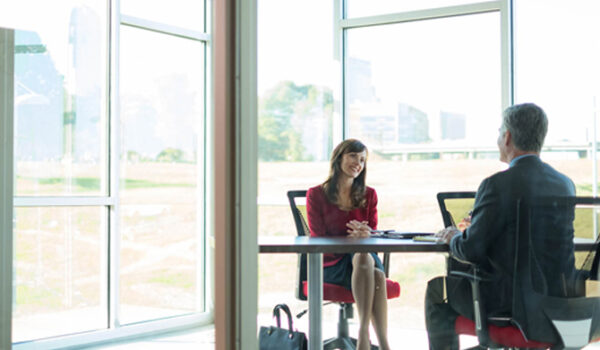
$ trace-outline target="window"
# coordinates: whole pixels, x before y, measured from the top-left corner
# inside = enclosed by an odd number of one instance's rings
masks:
[[[378,190],[379,198],[380,227],[424,231],[436,231],[441,222],[426,219],[440,216],[434,195],[442,190],[475,190],[482,179],[493,170],[497,161],[496,137],[498,129],[490,126],[500,123],[501,91],[499,12],[352,29],[347,30],[346,85],[346,116],[349,127],[349,136],[363,141],[370,149],[368,182]],[[470,169],[467,177],[462,169]]]
[[[110,23],[108,10],[120,2],[101,0],[77,0],[55,4],[34,0],[9,2],[8,10],[0,14],[0,26],[14,29],[14,67],[9,67],[14,76],[14,109],[11,113],[14,126],[14,220],[12,340],[16,349],[29,346],[64,347],[211,321],[208,293],[204,211],[206,94],[207,79],[206,64],[208,34],[205,30],[206,2],[201,0],[181,1],[179,5],[161,8],[159,3],[122,1],[122,23]],[[143,322],[152,326],[134,327]]]
[[[330,14],[316,4],[311,5],[312,13],[327,13],[327,17],[305,15],[297,6],[309,6],[300,1],[272,2],[263,0],[259,4],[259,91],[267,91],[271,77],[290,77],[294,83],[332,77],[333,115],[330,150],[343,138],[359,138],[370,148],[368,183],[378,191],[380,228],[434,232],[443,226],[435,196],[440,191],[475,191],[485,177],[506,168],[498,159],[496,141],[502,110],[513,103],[534,102],[546,110],[550,123],[542,158],[573,179],[579,195],[598,194],[597,168],[598,116],[600,108],[600,45],[597,41],[599,4],[591,0],[571,2],[527,0],[475,2],[466,0],[388,1],[339,0],[333,2],[333,24]],[[259,198],[260,212],[259,233],[265,235],[295,234],[291,214],[283,197],[288,190],[308,188],[322,182],[328,174],[327,156],[310,161],[292,156],[302,151],[301,142],[290,151],[291,142],[271,149],[282,153],[278,162],[267,158],[266,140],[283,139],[283,135],[305,134],[305,123],[290,122],[271,134],[261,127]],[[398,254],[392,258],[391,277],[402,282],[403,294],[400,302],[390,302],[389,325],[405,328],[424,328],[422,304],[426,281],[444,271],[443,258],[436,256],[413,256]],[[280,257],[266,263],[267,257],[259,257],[261,313],[267,319],[274,293],[294,305],[293,284],[275,288],[264,282],[282,275],[293,275],[296,262]],[[261,96],[260,123],[282,126],[284,121],[298,120],[298,103],[291,99],[272,102]],[[322,146],[319,129],[311,123],[313,145]],[[303,71],[308,54],[313,58],[309,72]],[[290,90],[290,83],[277,88],[278,96]],[[295,18],[311,18],[310,25],[294,22]],[[311,29],[321,26],[320,37],[311,36]],[[316,62],[325,51],[332,59]],[[324,319],[336,320],[325,308]],[[275,119],[284,112],[295,117]],[[269,48],[272,42],[279,44],[278,51]],[[280,24],[270,28],[269,22]],[[291,10],[294,15],[282,15]]]
[[[205,25],[205,5],[204,1],[192,0],[178,0],[167,2],[156,0],[146,1],[148,0],[120,0],[121,14],[131,16],[163,24],[185,28],[198,32],[203,32]]]
[[[600,107],[600,45],[596,37],[600,30],[598,15],[600,11],[600,2],[582,0],[566,3],[557,1],[545,2],[537,1],[515,1],[515,27],[518,29],[515,34],[515,103],[521,103],[534,101],[544,108],[549,120],[549,129],[545,144],[546,151],[541,156],[559,170],[569,175],[576,184],[578,195],[597,195],[597,165],[594,147],[600,136],[597,130]]]
[[[122,25],[121,32],[120,99],[121,103],[120,212],[120,303],[121,323],[129,323],[204,310],[203,290],[204,284],[203,264],[197,261],[202,252],[203,212],[203,160],[202,125],[204,106],[203,92],[204,72],[204,43]]]
[[[258,176],[258,233],[266,235],[296,235],[286,195],[287,190],[304,189],[324,181],[328,171],[328,162],[334,139],[341,137],[341,122],[335,100],[340,100],[335,77],[339,77],[340,66],[334,55],[333,9],[332,2],[319,0],[301,1],[259,0],[258,5],[258,121]],[[295,276],[296,256],[262,254],[258,256],[259,268],[259,323],[267,324],[270,320],[274,297],[278,300],[285,300],[293,310],[301,309],[303,302],[294,299],[294,277],[282,281],[281,276]],[[306,18],[310,18],[311,25],[306,26]],[[306,322],[306,316],[298,321]]]
[[[378,191],[379,228],[421,232],[435,232],[443,227],[435,195],[442,191],[475,191],[483,178],[500,169],[496,141],[500,118],[502,90],[501,79],[500,11],[347,29],[345,45],[345,119],[348,126],[348,137],[358,138],[369,147],[368,184]],[[428,280],[434,276],[444,274],[444,258],[436,254],[424,255],[395,254],[391,260],[390,278],[402,282],[402,302],[393,301],[389,303],[389,323],[401,328],[424,328],[423,311],[424,289]]]
[[[108,312],[106,305],[106,257],[102,253],[106,241],[107,211],[105,207],[83,206],[71,207],[51,206],[47,207],[17,207],[15,213],[17,226],[14,232],[15,248],[14,252],[15,266],[15,292],[13,304],[13,342],[17,342],[106,328]]]
[[[104,81],[107,66],[106,33],[106,12],[101,1],[93,1],[56,4],[51,9],[32,1],[14,2],[13,19],[19,19],[14,36],[14,114],[15,210],[14,241],[13,342],[18,342],[104,328],[108,326],[106,257],[105,252],[108,226],[107,119],[105,106],[106,92]],[[44,18],[49,10],[60,21],[50,22]],[[43,6],[37,12],[28,11],[33,6]]]
[[[445,190],[475,190],[484,177],[503,168],[498,161],[496,142],[505,92],[502,43],[502,20],[506,14],[499,3],[472,4],[468,1],[414,2],[363,2],[352,0],[334,2],[332,14],[321,7],[327,4],[311,4],[311,26],[293,23],[295,18],[303,18],[303,10],[295,6],[310,7],[303,1],[272,2],[261,0],[259,4],[258,73],[260,99],[259,118],[259,234],[264,235],[295,235],[294,222],[284,194],[289,190],[304,189],[323,183],[329,172],[328,158],[333,147],[344,138],[358,138],[369,147],[369,170],[367,183],[379,192],[379,228],[421,231],[435,231],[443,226],[436,200],[436,193]],[[388,304],[389,326],[424,330],[423,299],[427,280],[444,272],[443,256],[395,254],[392,259],[391,278],[402,282],[403,297]],[[265,147],[268,141],[294,134],[310,135],[310,147],[323,146],[319,125],[303,111],[314,110],[325,116],[327,110],[316,108],[297,98],[282,99],[281,96],[302,96],[293,89],[307,81],[318,81],[331,77],[333,119],[329,123],[330,142],[322,157],[303,159],[294,155],[303,150],[304,142],[292,147],[292,137],[285,146],[271,148],[282,153],[278,159],[268,159],[271,150]],[[281,276],[295,276],[296,257],[272,256],[259,256],[259,323],[269,323],[273,297],[289,304],[293,310],[302,310],[307,305],[294,299],[295,280],[271,282]],[[337,316],[335,308],[323,308],[324,321],[336,322]],[[269,133],[264,125],[282,126],[287,127]],[[273,89],[274,82],[285,79],[293,81]],[[297,327],[305,327],[307,320],[300,318]],[[320,28],[320,36],[310,35],[315,28]],[[278,98],[277,103],[267,98],[270,93]],[[454,6],[447,9],[434,6]],[[347,18],[341,16],[346,8]],[[385,17],[361,18],[376,15]],[[271,21],[280,25],[271,27]]]

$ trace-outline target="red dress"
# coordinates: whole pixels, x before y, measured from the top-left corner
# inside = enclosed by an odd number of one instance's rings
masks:
[[[350,220],[367,221],[371,229],[376,229],[378,220],[377,215],[377,195],[375,190],[370,187],[366,187],[366,203],[365,207],[346,211],[341,209],[336,205],[328,201],[320,184],[309,189],[307,193],[307,201],[306,205],[310,235],[314,237],[321,236],[331,237],[348,235],[346,225]],[[323,255],[323,267],[335,265],[345,254],[335,254],[327,253]]]

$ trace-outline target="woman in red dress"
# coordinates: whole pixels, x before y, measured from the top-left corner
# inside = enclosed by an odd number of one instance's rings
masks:
[[[348,139],[339,144],[334,150],[330,162],[330,175],[323,184],[310,188],[307,193],[307,214],[311,236],[335,236],[368,237],[377,226],[377,194],[373,188],[366,186],[366,171],[367,147],[356,139]],[[379,342],[379,349],[389,349],[387,334],[387,302],[386,279],[381,261],[375,253],[356,253],[354,254],[324,254],[323,263],[324,268],[323,277],[324,282],[341,285],[352,291],[358,311],[359,323],[358,350],[370,349],[369,324],[371,320]]]

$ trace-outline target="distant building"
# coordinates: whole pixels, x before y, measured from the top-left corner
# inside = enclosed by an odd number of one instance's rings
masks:
[[[396,117],[392,115],[360,115],[360,121],[361,139],[368,144],[382,145],[385,144],[396,143],[396,132],[395,134]]]
[[[453,113],[441,111],[440,116],[441,140],[454,140],[465,139],[466,135],[466,119],[464,114]]]
[[[347,95],[348,93],[348,102],[353,103],[359,101],[364,103],[368,103],[376,100],[375,89],[372,82],[371,62],[352,57],[350,57],[347,64],[348,78]]]
[[[429,121],[426,113],[410,105],[400,103],[398,104],[397,125],[397,143],[421,143],[430,141],[429,132]]]
[[[359,109],[350,111],[351,115],[351,126],[354,135],[370,145],[410,144],[428,142],[430,141],[429,130],[429,123],[427,114],[412,106],[401,104],[397,104],[397,113],[394,113],[395,106],[386,106],[379,103],[372,103],[374,104],[362,105]],[[352,117],[355,112],[357,117]],[[359,121],[353,123],[352,120]]]
[[[18,161],[29,160],[61,159],[62,154],[62,143],[63,125],[62,120],[54,116],[61,116],[63,111],[63,80],[39,35],[34,32],[17,30],[15,34],[15,60],[14,64],[15,84],[15,98],[14,115],[15,121],[15,156]],[[35,147],[42,143],[45,147]]]
[[[103,77],[99,69],[102,65],[100,22],[97,14],[85,7],[77,7],[72,10],[69,23],[68,54],[65,62],[56,62],[55,57],[37,32],[15,30],[15,136],[16,140],[15,153],[17,160],[56,160],[66,158],[80,160],[91,160],[98,161],[101,153],[100,125],[101,117],[101,85]],[[35,147],[41,143],[45,147]]]
[[[316,96],[314,108],[301,114],[294,114],[292,117],[293,130],[300,130],[301,139],[301,143],[304,150],[303,155],[305,160],[322,161],[328,160],[332,149],[331,125],[332,121],[332,94],[330,90],[315,86],[313,92]]]

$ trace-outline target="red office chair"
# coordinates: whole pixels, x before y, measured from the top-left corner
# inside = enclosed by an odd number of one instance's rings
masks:
[[[323,300],[337,303],[340,305],[338,323],[337,337],[328,339],[323,342],[323,350],[336,349],[355,349],[357,340],[349,336],[348,327],[348,319],[353,317],[353,312],[352,303],[354,303],[354,299],[351,291],[339,285],[323,283]],[[299,191],[288,191],[287,194],[297,230],[298,236],[306,236],[310,232],[305,220],[302,208],[305,210],[305,204],[300,205],[296,202],[306,197],[307,191],[301,190]],[[307,265],[306,254],[298,254],[297,284],[296,289],[296,297],[301,300],[307,300]],[[400,294],[400,284],[387,278],[386,282],[388,299],[397,298]],[[389,253],[385,253],[383,261],[386,276],[388,276],[389,270]],[[373,350],[379,349],[376,345],[372,347]]]
[[[551,296],[548,278],[553,278],[553,271],[543,271],[540,262],[546,252],[553,252],[552,248],[559,244],[562,230],[570,229],[575,207],[581,205],[600,207],[600,199],[587,197],[539,197],[530,202],[523,200],[518,203],[517,235],[515,245],[515,258],[513,282],[513,310],[510,316],[502,319],[487,317],[483,306],[485,305],[479,292],[480,283],[485,283],[485,279],[481,278],[477,266],[473,267],[473,273],[467,274],[460,272],[451,273],[468,278],[471,283],[475,314],[475,321],[459,315],[455,323],[456,334],[476,335],[480,344],[478,348],[543,349],[580,349],[591,342],[598,341],[600,336],[600,297],[584,297],[583,279],[598,279],[598,255],[596,251],[591,253],[593,263],[588,266],[595,266],[588,272],[585,265],[577,273],[584,277],[575,279],[569,290],[569,297]],[[489,322],[504,322],[506,326],[497,326]],[[588,217],[590,226],[592,220]]]

